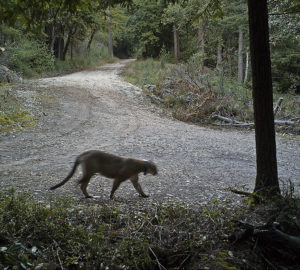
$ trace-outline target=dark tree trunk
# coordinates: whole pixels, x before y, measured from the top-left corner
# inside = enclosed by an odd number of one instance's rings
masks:
[[[55,23],[56,25],[55,20],[51,25],[51,40],[49,45],[50,47],[50,51],[53,52],[54,52],[54,46],[56,38],[55,27]]]
[[[241,83],[243,82],[243,32],[240,26],[239,32],[238,49],[238,82]]]
[[[179,40],[179,32],[175,24],[173,26],[173,33],[174,49],[174,55],[175,59],[179,59],[180,55]]]
[[[94,36],[96,32],[97,31],[93,30],[89,39],[87,47],[87,51],[89,52],[90,50],[91,44],[93,40]]]
[[[204,35],[205,31],[204,22],[201,18],[199,21],[198,30],[197,45],[199,53],[200,52],[202,59],[201,66],[200,64],[199,72],[201,73],[203,72],[204,64],[205,46]]]
[[[63,24],[57,24],[56,27],[56,37],[54,41],[54,47],[53,45],[54,53],[55,57],[61,60],[63,59],[64,41],[64,29],[62,25]]]
[[[217,59],[216,68],[219,68],[222,63],[223,58],[223,54],[224,48],[222,44],[221,43],[220,41],[217,48]]]
[[[77,30],[77,26],[75,26],[74,29],[71,29],[68,34],[67,40],[63,51],[63,55],[62,60],[65,61],[67,52],[69,48],[69,46],[73,37],[73,36],[76,32]]]
[[[57,37],[54,44],[54,53],[55,57],[61,60],[63,59],[63,55],[64,41],[63,37]]]
[[[267,1],[268,0],[248,0],[249,27],[250,35],[250,44],[251,62],[253,81],[254,119],[255,123],[256,153],[257,172],[254,192],[259,192],[263,195],[271,195],[280,193],[277,170],[276,147],[273,108],[273,98],[272,87],[271,66],[269,40]]]
[[[70,44],[71,39],[71,35],[69,32],[66,43],[63,50],[63,55],[61,60],[65,61],[67,52]]]

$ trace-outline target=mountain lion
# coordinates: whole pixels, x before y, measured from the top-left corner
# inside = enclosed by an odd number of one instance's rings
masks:
[[[142,172],[146,175],[148,173],[155,175],[157,174],[157,168],[155,164],[149,161],[140,160],[129,158],[124,158],[111,154],[96,150],[92,150],[83,153],[76,158],[75,162],[71,171],[67,177],[60,183],[50,188],[52,190],[53,190],[65,184],[73,175],[75,171],[79,164],[82,166],[82,177],[79,181],[80,187],[82,191],[86,198],[93,198],[87,192],[87,187],[92,176],[98,173],[108,178],[114,179],[112,189],[110,195],[110,199],[112,199],[116,190],[117,190],[121,183],[128,179],[130,179],[134,187],[137,191],[142,197],[149,197],[143,191],[138,181],[138,174]]]

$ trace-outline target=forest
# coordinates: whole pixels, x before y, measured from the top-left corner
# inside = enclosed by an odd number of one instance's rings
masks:
[[[87,57],[96,60],[103,53],[123,58],[135,57],[139,59],[151,57],[173,63],[193,63],[200,72],[204,67],[210,72],[219,72],[226,80],[232,80],[237,86],[247,88],[251,79],[251,73],[249,53],[249,33],[246,1],[186,1],[177,1],[173,3],[166,1],[120,1],[121,5],[116,1],[48,1],[43,2],[35,1],[2,1],[1,6],[1,20],[0,45],[5,50],[1,57],[1,64],[25,76],[30,76],[58,68],[60,61]],[[297,1],[275,1],[269,1],[269,15],[270,41],[274,87],[276,91],[283,93],[299,93],[299,18]]]
[[[300,0],[294,0],[88,0],[0,0],[0,186],[0,269],[11,269],[232,269],[300,269],[300,236],[299,169],[300,99]],[[69,157],[86,147],[97,147],[123,154],[131,153],[144,159],[142,153],[148,153],[158,164],[158,180],[149,183],[153,199],[140,199],[129,191],[118,192],[116,200],[107,200],[102,196],[83,200],[76,192],[63,190],[52,193],[44,189],[65,175]],[[143,112],[155,112],[163,117],[159,119]],[[107,192],[111,188],[104,183],[100,190]],[[165,117],[178,120],[164,122]],[[198,160],[201,154],[207,164]],[[91,186],[98,192],[98,185]],[[169,164],[170,155],[174,164]]]

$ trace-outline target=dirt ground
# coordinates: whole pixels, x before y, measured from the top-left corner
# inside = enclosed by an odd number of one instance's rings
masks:
[[[0,135],[0,189],[8,189],[13,186],[19,191],[30,191],[38,200],[68,195],[83,201],[83,196],[75,180],[79,178],[80,170],[73,179],[59,189],[49,192],[49,187],[61,181],[69,172],[76,156],[85,150],[98,149],[123,156],[153,160],[157,165],[160,172],[157,176],[141,175],[140,182],[145,192],[151,195],[148,199],[141,199],[129,182],[124,182],[115,194],[116,201],[146,203],[163,202],[169,199],[183,201],[189,204],[197,203],[204,204],[212,199],[227,200],[238,202],[241,198],[227,190],[228,187],[236,187],[240,189],[253,190],[256,173],[254,131],[246,131],[211,129],[178,121],[166,115],[142,95],[140,89],[122,80],[119,74],[129,60],[124,60],[117,63],[103,66],[93,70],[74,73],[68,75],[26,82],[23,92],[42,95],[47,102],[35,106],[35,112],[39,117],[38,125],[32,129]],[[296,190],[300,191],[300,140],[277,137],[277,153],[279,177],[282,183],[293,180]],[[90,194],[95,195],[94,202],[108,201],[112,181],[99,176],[94,176],[88,189]]]

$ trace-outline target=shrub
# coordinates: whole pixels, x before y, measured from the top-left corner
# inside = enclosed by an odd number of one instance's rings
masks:
[[[24,36],[12,43],[7,45],[4,57],[3,64],[6,65],[11,69],[16,71],[26,77],[32,77],[47,71],[53,70],[54,66],[54,57],[41,42],[30,37]]]

